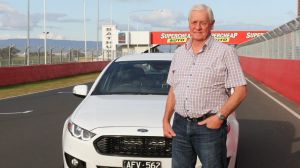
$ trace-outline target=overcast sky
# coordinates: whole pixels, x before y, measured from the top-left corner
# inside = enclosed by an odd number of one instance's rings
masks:
[[[111,22],[117,25],[118,29],[126,31],[128,23],[128,16],[130,16],[130,30],[161,31],[176,31],[187,30],[187,16],[190,9],[194,4],[204,3],[208,5],[213,9],[215,16],[215,30],[271,30],[295,18],[297,1],[295,0],[100,0],[99,10],[100,12],[100,24],[107,24]],[[47,31],[50,32],[48,37],[53,39],[84,40],[83,25],[83,8],[84,0],[47,0]],[[0,39],[19,38],[27,38],[27,9],[28,0],[0,0]],[[30,36],[33,38],[43,38],[43,23],[44,11],[43,4],[44,0],[30,0],[31,26]],[[96,41],[97,23],[97,0],[86,0],[87,41]]]

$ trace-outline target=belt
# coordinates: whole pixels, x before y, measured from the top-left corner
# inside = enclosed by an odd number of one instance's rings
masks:
[[[209,113],[211,112],[207,113],[201,116],[201,117],[196,118],[186,117],[182,117],[188,121],[199,122],[200,122],[216,114],[217,113]]]

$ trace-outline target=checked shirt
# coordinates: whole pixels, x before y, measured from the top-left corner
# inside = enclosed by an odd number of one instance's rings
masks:
[[[194,54],[191,45],[191,39],[185,44],[179,47],[175,52],[169,71],[167,83],[172,86],[175,94],[175,112],[179,113],[181,116],[195,118],[199,117],[209,112],[217,112],[228,99],[228,95],[225,88],[233,88],[239,86],[246,85],[246,81],[239,62],[238,56],[233,48],[217,41],[211,36],[210,36],[201,50],[196,54]]]

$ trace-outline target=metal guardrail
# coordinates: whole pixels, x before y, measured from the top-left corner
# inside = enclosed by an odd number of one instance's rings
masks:
[[[300,17],[295,19],[274,29],[274,30],[268,32],[263,35],[253,39],[241,44],[236,47],[239,55],[246,56],[262,58],[286,59],[291,59],[300,60]]]
[[[137,53],[137,51],[133,49],[128,52],[116,51],[104,50],[100,50],[98,54],[96,50],[91,50],[87,52],[87,56],[86,59],[83,52],[82,54],[82,50],[73,48],[75,49],[72,49],[66,50],[63,52],[62,50],[55,52],[54,51],[54,50],[47,53],[46,62],[46,64],[59,64],[61,63],[80,62],[105,61],[108,61],[113,60],[121,56],[131,54]],[[31,53],[30,52],[29,60],[25,54],[17,53],[16,55],[8,54],[11,56],[7,56],[4,58],[0,58],[0,67],[21,66],[27,66],[32,65],[45,64],[45,58],[44,53],[35,52]]]

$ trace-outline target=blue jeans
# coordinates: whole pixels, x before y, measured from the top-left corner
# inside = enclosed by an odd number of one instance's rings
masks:
[[[176,134],[172,141],[172,168],[195,168],[196,160],[198,156],[202,164],[202,168],[226,168],[227,164],[227,161],[226,154],[227,156],[226,143],[227,134],[226,129],[226,122],[218,129],[208,129],[205,124],[201,126],[197,125],[197,121],[189,121],[176,113],[175,114],[172,127]]]

